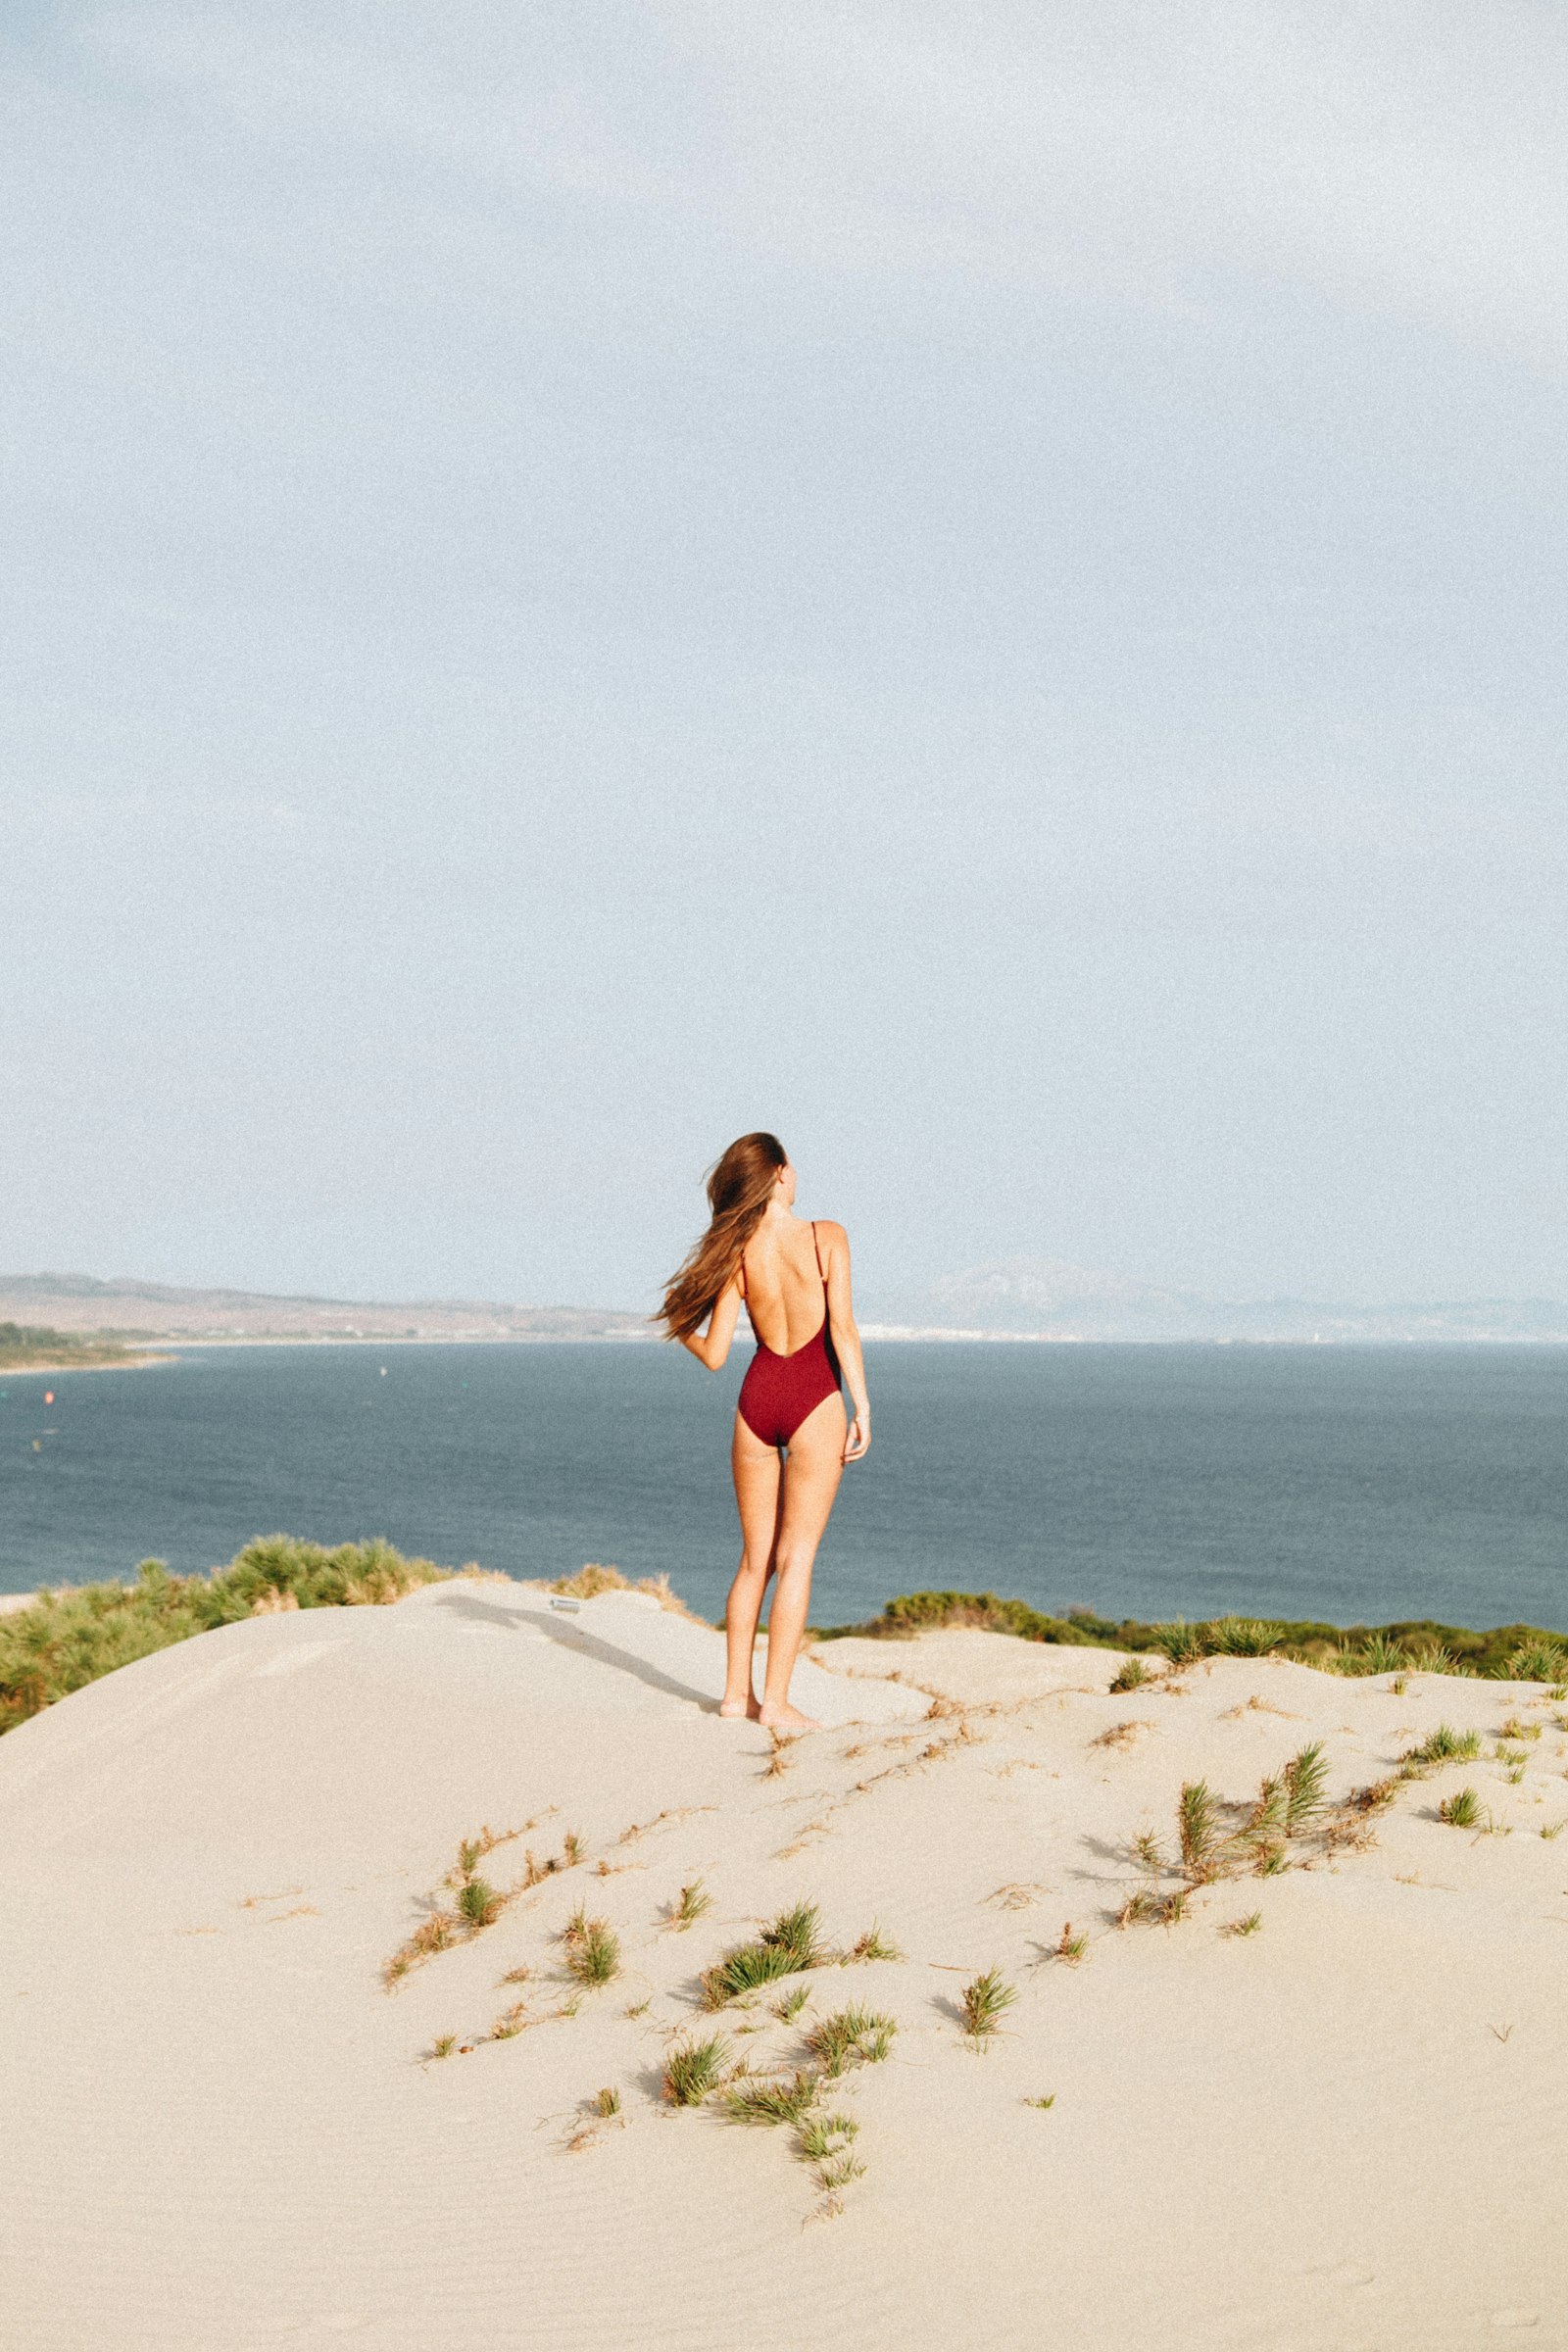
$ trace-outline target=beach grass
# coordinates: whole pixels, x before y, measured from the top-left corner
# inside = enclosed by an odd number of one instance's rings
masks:
[[[757,1938],[735,1947],[701,1977],[705,2005],[711,2010],[784,1977],[819,1968],[831,1957],[822,1944],[819,1913],[816,1905],[802,1901],[777,1917]]]
[[[158,1560],[143,1561],[133,1584],[88,1586],[59,1594],[43,1592],[27,1607],[0,1617],[0,1732],[9,1730],[64,1696],[120,1668],[198,1634],[278,1609],[392,1603],[417,1588],[459,1573],[419,1558],[408,1558],[380,1541],[329,1548],[280,1535],[256,1540],[211,1576],[174,1576]]]
[[[1017,1988],[1005,1982],[998,1968],[994,1967],[971,1981],[960,1996],[962,2030],[975,2048],[984,2048],[1000,2031],[1003,2014],[1018,1999]]]
[[[807,2044],[828,2078],[836,2079],[854,2065],[881,2063],[889,2055],[898,2025],[891,2017],[852,2005],[817,2022],[806,2036]]]
[[[1054,1617],[1017,1598],[954,1590],[916,1592],[889,1600],[878,1617],[858,1624],[815,1629],[822,1642],[851,1637],[897,1640],[951,1626],[1003,1632],[1035,1642],[1160,1654],[1175,1666],[1189,1665],[1206,1656],[1282,1656],[1309,1665],[1367,1675],[1390,1670],[1473,1675],[1554,1684],[1568,1679],[1568,1635],[1518,1623],[1481,1631],[1419,1619],[1347,1628],[1322,1621],[1269,1621],[1231,1616],[1200,1622],[1114,1620],[1081,1608]]]
[[[662,2078],[662,2094],[667,2103],[674,2106],[694,2106],[703,2103],[719,2084],[727,2056],[726,2046],[721,2037],[714,2035],[702,2040],[678,2043],[667,2053]]]

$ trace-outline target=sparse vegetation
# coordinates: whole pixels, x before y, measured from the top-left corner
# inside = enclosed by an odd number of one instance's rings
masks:
[[[712,1899],[700,1877],[681,1888],[668,1914],[669,1924],[678,1930],[687,1929],[711,1909]]]
[[[1057,1942],[1054,1949],[1054,1956],[1066,1964],[1076,1965],[1082,1962],[1087,1953],[1089,1941],[1088,1936],[1082,1933],[1074,1934],[1071,1923],[1067,1921],[1064,1925]]]
[[[804,1902],[779,1915],[755,1940],[735,1947],[702,1977],[705,2006],[715,2010],[743,1994],[784,1977],[822,1967],[829,1957],[821,1943],[818,1906]]]
[[[1200,1884],[1215,1874],[1218,1832],[1214,1803],[1206,1784],[1200,1781],[1183,1784],[1178,1808],[1178,1838],[1183,1866],[1192,1884]]]
[[[870,1928],[861,1935],[848,1951],[841,1955],[842,1965],[880,1962],[899,1962],[905,1957],[900,1947],[882,1934],[878,1924],[873,1922]]]
[[[1288,1838],[1297,1838],[1307,1830],[1324,1809],[1327,1770],[1321,1743],[1314,1742],[1304,1746],[1287,1764],[1282,1777],[1285,1806],[1285,1829]]]
[[[610,1984],[620,1974],[621,1963],[618,1937],[604,1919],[586,1919],[580,1904],[564,1934],[566,1967],[573,1978],[583,1986],[598,1987]]]
[[[1134,1654],[1126,1659],[1108,1686],[1110,1694],[1121,1694],[1138,1689],[1152,1679],[1152,1673],[1143,1656]]]
[[[1221,1935],[1229,1937],[1244,1938],[1260,1932],[1263,1923],[1261,1912],[1255,1911],[1249,1915],[1224,1923],[1220,1930]]]
[[[788,2077],[748,2080],[734,2085],[725,2092],[725,2106],[735,2121],[765,2126],[798,2126],[820,2094],[820,2078],[810,2069],[798,2070]]]
[[[859,2126],[856,2119],[843,2114],[824,2116],[812,2113],[804,2118],[799,2129],[799,2151],[806,2161],[818,2164],[831,2162],[842,2154],[844,2147],[858,2135]]]
[[[1456,1732],[1451,1723],[1440,1723],[1436,1731],[1428,1733],[1419,1747],[1407,1747],[1401,1760],[1405,1764],[1470,1764],[1481,1754],[1481,1734],[1477,1732]]]
[[[1039,2110],[1050,2110],[1054,2106],[1056,2094],[1053,2093],[1024,2098],[1022,2103],[1028,2107]]]
[[[1511,1715],[1499,1726],[1498,1739],[1513,1741],[1521,1740],[1531,1742],[1537,1741],[1542,1738],[1544,1727],[1540,1722],[1527,1723],[1515,1715]]]
[[[834,2080],[854,2065],[881,2063],[889,2055],[898,2025],[888,2016],[852,2005],[818,2022],[807,2035],[807,2046],[821,2065],[824,2075]]]
[[[437,2037],[432,2042],[428,2055],[433,2059],[439,2060],[449,2057],[457,2049],[457,2038],[455,2034],[448,2034]]]
[[[1443,1800],[1438,1809],[1440,1819],[1450,1826],[1461,1828],[1481,1827],[1482,1823],[1482,1809],[1475,1790],[1467,1787]]]
[[[592,2112],[601,2120],[612,2120],[621,2113],[621,2097],[617,2088],[608,2085],[599,2091],[592,2103]]]
[[[802,1984],[793,1987],[774,2005],[772,2013],[781,2023],[793,2023],[809,2000],[810,1990],[808,1986]]]
[[[1001,2030],[1001,2020],[1006,2009],[1017,2001],[1017,1988],[1004,1981],[998,1968],[994,1967],[974,1979],[963,1990],[960,2000],[963,2032],[977,2049],[984,2048]]]
[[[666,2056],[662,2082],[662,2094],[667,2103],[676,2106],[695,2106],[706,2100],[719,2084],[727,2056],[726,2047],[721,2037],[715,2035],[700,2041],[685,2041],[674,2046]]]
[[[473,1877],[465,1883],[458,1893],[457,1906],[460,1917],[470,1930],[476,1932],[493,1924],[504,1906],[502,1896],[483,1878]]]

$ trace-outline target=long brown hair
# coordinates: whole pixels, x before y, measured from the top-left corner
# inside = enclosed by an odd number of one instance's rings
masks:
[[[706,1184],[711,1214],[708,1228],[667,1286],[659,1319],[671,1339],[682,1340],[695,1334],[736,1272],[748,1243],[765,1211],[780,1170],[789,1164],[786,1151],[774,1135],[759,1131],[742,1136],[728,1147],[710,1172]]]

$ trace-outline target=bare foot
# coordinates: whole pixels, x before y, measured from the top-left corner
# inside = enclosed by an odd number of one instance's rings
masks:
[[[744,1719],[756,1721],[760,1719],[760,1707],[755,1695],[750,1695],[744,1701],[725,1698],[719,1703],[718,1712],[721,1717],[727,1719]]]
[[[759,1711],[757,1719],[767,1729],[797,1734],[822,1728],[820,1723],[786,1702],[780,1707],[771,1707],[764,1703]]]

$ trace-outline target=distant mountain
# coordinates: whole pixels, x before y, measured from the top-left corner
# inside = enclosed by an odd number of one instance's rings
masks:
[[[870,1331],[1099,1341],[1547,1341],[1568,1342],[1568,1306],[1558,1301],[1506,1299],[1368,1306],[1296,1299],[1222,1300],[1195,1292],[1146,1285],[1061,1261],[1021,1256],[942,1277],[923,1292],[866,1301],[861,1319]]]
[[[32,1276],[0,1276],[0,1321],[48,1325],[61,1332],[165,1339],[285,1340],[446,1340],[617,1339],[651,1336],[645,1318],[612,1310],[521,1306],[486,1301],[360,1302],[152,1284],[131,1279],[103,1280],[86,1275],[46,1273]]]

